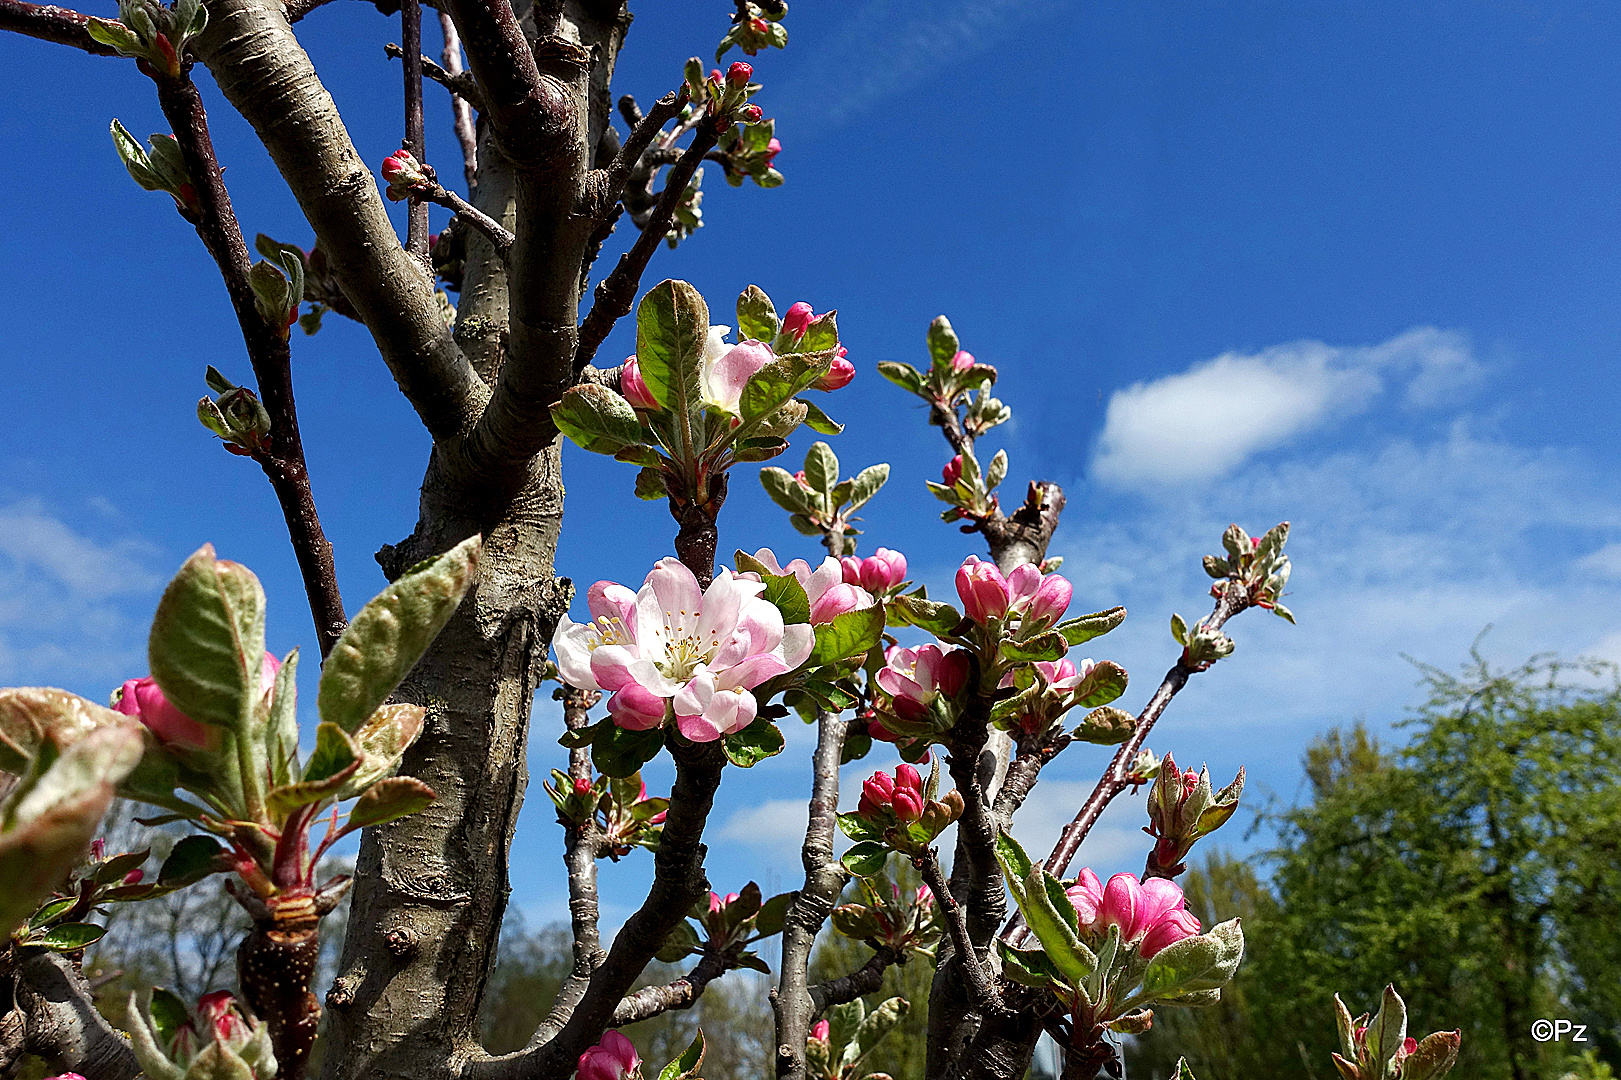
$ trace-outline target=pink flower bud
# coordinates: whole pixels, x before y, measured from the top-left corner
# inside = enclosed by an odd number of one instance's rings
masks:
[[[953,457],[942,470],[942,481],[947,486],[954,486],[960,478],[962,467],[962,457],[960,454]]]
[[[1143,929],[1140,910],[1144,904],[1142,889],[1135,876],[1129,873],[1121,873],[1113,876],[1104,888],[1099,916],[1103,925],[1117,925],[1120,929],[1122,942],[1128,942],[1138,937]]]
[[[862,586],[861,569],[862,571],[863,560],[854,556],[845,556],[840,559],[842,580],[847,584],[855,586]]]
[[[864,559],[848,556],[840,561],[844,579],[847,583],[859,586],[871,593],[880,594],[898,586],[905,580],[907,563],[904,555],[889,548],[879,548],[875,554]]]
[[[810,620],[813,625],[828,623],[838,615],[861,608],[863,600],[871,601],[855,586],[841,582],[827,589],[811,606]]]
[[[1094,929],[1098,921],[1099,912],[1103,901],[1103,887],[1095,872],[1085,867],[1081,872],[1076,883],[1066,889],[1066,895],[1076,910],[1079,923],[1084,930]]]
[[[573,783],[573,789],[576,795],[583,796],[590,792],[592,785],[590,780],[584,777],[577,777]]]
[[[731,65],[725,77],[727,84],[735,88],[739,88],[747,85],[753,74],[751,65],[739,60]]]
[[[855,376],[856,371],[852,363],[845,359],[845,349],[841,346],[838,351],[839,355],[832,361],[828,372],[811,383],[812,389],[830,392],[838,390],[849,384]]]
[[[771,138],[768,143],[765,158],[767,164],[770,165],[782,148],[780,141],[776,138]]]
[[[952,368],[954,372],[959,373],[965,372],[975,364],[975,359],[972,354],[965,351],[959,350],[954,356],[952,360]]]
[[[895,784],[897,792],[904,790],[910,791],[921,797],[922,791],[922,779],[916,768],[910,764],[904,762],[897,767],[895,775]]]
[[[153,678],[125,681],[118,701],[112,707],[117,711],[138,719],[163,746],[178,750],[210,751],[218,748],[220,734],[209,726],[195,721],[168,702]]]
[[[137,868],[128,872],[121,881],[121,884],[126,886],[139,884],[144,879],[144,870]]]
[[[610,715],[616,725],[627,730],[650,730],[660,726],[665,720],[665,699],[635,682],[629,682],[614,693],[610,698],[608,704]]]
[[[792,304],[783,317],[781,325],[781,330],[784,334],[797,339],[803,336],[814,316],[813,308],[809,303],[801,301]]]
[[[633,354],[625,360],[620,377],[621,396],[635,408],[648,411],[656,411],[661,408],[641,375],[637,359]]]
[[[718,87],[722,82],[722,77],[718,68],[711,70],[708,76],[708,82]]]
[[[1167,946],[1185,938],[1197,935],[1201,928],[1197,918],[1184,907],[1165,914],[1149,929],[1140,946],[1140,955],[1145,959],[1151,958]]]
[[[408,150],[400,149],[395,151],[383,161],[381,170],[383,178],[391,185],[402,186],[410,186],[421,179],[419,163]]]
[[[759,123],[763,117],[763,111],[758,105],[750,104],[741,109],[741,114],[744,120],[751,123]]]
[[[1038,629],[1055,625],[1067,610],[1072,597],[1072,586],[1064,577],[1052,573],[1043,579],[1024,614],[1025,628]]]
[[[641,1061],[631,1041],[617,1030],[608,1030],[604,1034],[600,1043],[586,1050],[578,1059],[577,1080],[621,1080],[640,1073]]]
[[[969,618],[982,625],[993,619],[999,619],[1007,615],[1011,598],[1008,582],[993,563],[983,561],[972,555],[965,560],[955,576],[956,587]]]
[[[792,474],[794,479],[804,490],[808,491],[813,490],[803,469]]]
[[[896,818],[903,823],[910,823],[918,820],[922,817],[923,803],[921,796],[909,790],[897,789],[892,804]]]
[[[821,1042],[827,1042],[830,1037],[830,1022],[824,1019],[817,1022],[810,1030],[809,1038]]]
[[[933,907],[934,899],[932,893],[928,885],[924,884],[919,886],[916,892],[915,899],[915,906],[926,909]]]

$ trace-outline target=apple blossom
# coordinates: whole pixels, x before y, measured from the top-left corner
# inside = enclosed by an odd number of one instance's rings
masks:
[[[1201,926],[1196,916],[1185,908],[1179,908],[1164,915],[1144,936],[1139,949],[1141,956],[1145,959],[1151,958],[1167,946],[1185,938],[1195,936],[1199,933]]]
[[[782,318],[781,331],[784,335],[797,339],[803,336],[814,316],[812,305],[806,302],[801,301],[792,304]]]
[[[1199,933],[1199,921],[1186,907],[1182,890],[1175,882],[1165,878],[1153,878],[1141,883],[1130,873],[1115,874],[1105,886],[1091,869],[1082,869],[1078,880],[1065,891],[1074,907],[1083,933],[1099,937],[1110,925],[1119,926],[1122,945],[1140,941],[1139,952],[1148,959],[1170,944]]]
[[[147,677],[125,681],[112,705],[113,710],[138,719],[165,747],[183,750],[213,751],[219,748],[219,733],[209,725],[195,721],[169,702],[154,679]],[[267,702],[273,695],[276,677],[281,662],[272,654],[266,652],[261,663],[260,680],[260,702]]]
[[[1033,633],[1055,625],[1068,608],[1073,590],[1067,579],[1057,574],[1043,575],[1038,566],[1032,563],[1025,563],[1016,567],[1007,577],[1009,613],[1019,615],[1022,619],[1021,634]]]
[[[652,411],[662,408],[652,394],[641,374],[637,358],[633,355],[626,359],[621,371],[620,382],[621,396],[636,409]]]
[[[875,823],[884,824],[890,816],[903,824],[919,820],[922,815],[924,801],[921,776],[913,766],[903,763],[897,767],[893,777],[880,771],[864,781],[857,813]]]
[[[725,77],[726,83],[733,87],[739,87],[746,86],[753,75],[752,66],[739,60],[731,65]]]
[[[811,1029],[809,1035],[810,1039],[825,1043],[829,1041],[831,1028],[829,1020],[823,1019],[814,1024]]]
[[[994,563],[981,560],[971,554],[958,569],[955,580],[957,591],[964,605],[967,616],[975,622],[983,625],[993,619],[1002,619],[1009,612],[1010,592],[1008,583]]]
[[[895,714],[902,720],[917,722],[927,718],[929,707],[941,696],[952,700],[963,692],[969,672],[970,657],[966,651],[958,648],[942,649],[938,644],[928,644],[915,648],[892,647],[886,654],[886,664],[875,676],[879,687],[892,697]]]
[[[392,201],[399,201],[408,197],[410,190],[427,181],[422,165],[408,150],[402,148],[395,151],[382,162],[381,173],[388,186],[383,193]]]
[[[710,326],[702,359],[701,382],[704,402],[730,413],[737,414],[743,390],[751,377],[775,357],[769,345],[750,340],[732,347],[726,344],[723,337],[731,330],[725,326]]]
[[[774,137],[768,142],[765,158],[766,164],[770,165],[782,148],[782,145],[778,139]]]
[[[783,567],[770,548],[760,548],[753,557],[775,576],[793,575],[805,590],[810,607],[812,625],[818,625],[829,622],[840,613],[872,607],[877,602],[869,592],[844,580],[845,574],[839,561],[826,556],[814,571],[804,559],[795,559]]]
[[[812,382],[809,388],[829,392],[839,390],[850,383],[856,375],[856,368],[847,358],[847,348],[840,346],[835,357],[832,361],[828,372]]]
[[[962,454],[957,454],[942,468],[942,478],[945,485],[954,486],[961,477],[962,465]]]
[[[747,727],[756,717],[757,703],[750,690],[769,678],[798,668],[809,656],[815,640],[808,623],[784,624],[778,608],[760,597],[765,585],[722,570],[701,594],[693,572],[673,557],[657,562],[638,593],[612,582],[599,581],[586,593],[592,621],[581,625],[564,616],[553,639],[561,675],[573,687],[611,691],[608,708],[616,725],[642,731],[663,723],[667,701],[680,733],[694,742],[709,742]]]
[[[970,369],[975,363],[975,357],[970,353],[963,350],[958,350],[953,357],[951,364],[953,371],[960,374]]]
[[[846,556],[840,560],[844,581],[849,584],[858,586],[876,595],[885,593],[901,585],[906,580],[907,560],[901,552],[881,547],[871,556],[864,558]]]
[[[600,1043],[587,1049],[578,1059],[577,1080],[623,1080],[640,1077],[641,1060],[631,1041],[618,1031],[611,1029],[605,1032]]]

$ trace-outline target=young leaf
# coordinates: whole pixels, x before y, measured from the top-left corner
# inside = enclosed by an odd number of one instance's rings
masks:
[[[932,362],[936,370],[949,367],[960,347],[959,340],[946,316],[940,315],[930,325],[927,336],[927,343]]]
[[[627,777],[640,770],[641,766],[656,756],[663,743],[662,727],[644,731],[633,731],[611,724],[605,726],[592,747],[592,761],[599,772],[610,777]]]
[[[421,781],[412,777],[392,777],[375,782],[356,802],[345,825],[345,831],[385,823],[418,811],[432,803],[436,797],[432,789]]]
[[[805,459],[804,473],[807,481],[814,490],[824,493],[830,492],[838,482],[840,466],[837,458],[832,449],[825,442],[817,441],[810,447]]]
[[[724,752],[729,761],[742,768],[748,768],[762,760],[780,753],[786,743],[780,731],[767,718],[759,717],[741,731],[725,736],[723,742]]]
[[[813,504],[811,493],[807,492],[787,471],[777,467],[767,467],[760,470],[760,480],[769,497],[782,508],[792,513],[805,514],[818,512],[819,508]]]
[[[637,309],[637,353],[639,369],[653,398],[675,418],[678,445],[669,448],[685,460],[694,458],[702,442],[692,428],[702,413],[701,361],[709,329],[709,312],[699,292],[686,282],[666,280],[649,290]]]
[[[264,594],[257,578],[245,566],[216,559],[212,545],[205,545],[189,558],[166,589],[155,614],[149,641],[150,670],[170,703],[195,721],[239,730],[251,722],[264,651]]]
[[[854,479],[851,489],[849,502],[851,511],[858,509],[872,498],[886,483],[890,473],[890,466],[886,462],[864,468]]]
[[[696,1076],[704,1054],[704,1037],[700,1029],[686,1050],[677,1058],[662,1069],[658,1076],[658,1080],[686,1080]]]
[[[806,408],[806,415],[803,422],[808,427],[819,434],[835,436],[841,433],[843,429],[843,425],[833,420],[818,406],[813,402],[801,398],[795,400]]]
[[[923,376],[912,366],[903,362],[889,361],[880,361],[877,365],[879,373],[889,381],[907,391],[920,396],[924,394]]]
[[[593,383],[585,383],[569,389],[551,408],[551,415],[559,430],[585,450],[614,456],[626,448],[642,443],[642,426],[629,402],[609,388]],[[656,460],[640,464],[657,464]]]
[[[738,330],[741,338],[770,343],[776,337],[780,323],[770,299],[759,287],[751,284],[739,296],[736,307]]]
[[[181,886],[191,884],[225,868],[220,864],[227,850],[212,836],[193,835],[184,838],[175,844],[159,872],[158,879],[161,884],[168,886]]]
[[[1124,669],[1111,661],[1100,661],[1074,690],[1074,704],[1089,707],[1108,704],[1121,696],[1127,687],[1128,677]]]
[[[27,944],[41,946],[56,951],[73,951],[85,948],[99,940],[106,933],[106,927],[88,923],[64,923],[51,928],[42,934],[29,938]]]
[[[1056,629],[1064,635],[1067,642],[1072,646],[1078,645],[1092,639],[1106,634],[1124,622],[1127,613],[1125,607],[1117,607],[1084,616],[1058,624]]]
[[[828,664],[852,657],[863,656],[881,638],[885,623],[884,609],[880,604],[865,608],[838,614],[829,622],[814,627],[815,643],[811,658],[813,664]]]
[[[353,733],[372,716],[421,657],[455,611],[476,573],[482,538],[475,534],[442,554],[413,567],[374,598],[350,622],[326,660],[318,690],[318,710],[321,718]]]
[[[882,873],[889,851],[885,845],[876,841],[863,841],[855,844],[841,856],[841,862],[845,869],[853,875],[860,877],[874,877]]]

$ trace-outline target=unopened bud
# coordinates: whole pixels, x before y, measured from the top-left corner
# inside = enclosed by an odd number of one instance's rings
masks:
[[[725,77],[726,83],[733,87],[742,87],[747,85],[752,76],[752,66],[744,62],[739,61],[732,64]]]
[[[750,123],[759,123],[763,117],[763,111],[758,105],[750,104],[742,109],[741,114],[743,119]]]

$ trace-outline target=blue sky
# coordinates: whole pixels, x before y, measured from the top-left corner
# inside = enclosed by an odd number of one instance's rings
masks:
[[[703,230],[649,272],[693,280],[719,312],[751,281],[779,300],[834,307],[860,377],[827,406],[849,429],[833,443],[847,470],[887,459],[894,477],[867,513],[865,547],[897,546],[936,591],[978,543],[939,523],[924,485],[949,455],[914,401],[875,376],[878,359],[922,360],[925,325],[944,311],[977,357],[998,366],[1015,419],[986,439],[1011,454],[1010,497],[1032,476],[1060,481],[1071,500],[1057,541],[1081,609],[1127,604],[1127,626],[1091,647],[1133,674],[1124,705],[1137,709],[1174,656],[1167,619],[1207,609],[1199,560],[1233,519],[1254,531],[1292,519],[1296,628],[1258,612],[1232,624],[1238,652],[1189,685],[1149,744],[1227,777],[1247,765],[1256,802],[1297,797],[1300,751],[1315,732],[1359,718],[1384,729],[1418,698],[1405,655],[1450,668],[1488,624],[1483,652],[1504,664],[1543,651],[1621,657],[1621,485],[1616,481],[1621,239],[1621,72],[1612,61],[1621,10],[1601,2],[1015,3],[1010,0],[844,3],[797,0],[787,52],[758,58],[759,102],[778,120],[784,188],[732,190],[710,170]],[[3,37],[5,176],[14,201],[0,395],[0,684],[58,683],[97,698],[144,667],[144,625],[166,576],[205,539],[262,574],[271,597],[273,647],[314,646],[300,587],[269,489],[253,466],[222,452],[193,417],[205,363],[243,380],[248,369],[217,277],[170,202],[129,182],[105,132],[113,115],[141,134],[163,128],[149,85],[130,65]],[[362,330],[332,317],[317,338],[295,338],[295,376],[315,487],[351,609],[382,586],[371,552],[409,533],[428,443]],[[809,734],[790,720],[788,753],[728,780],[716,808],[710,873],[717,887],[793,884]],[[674,535],[666,510],[631,497],[632,468],[569,450],[561,573],[637,583]],[[398,73],[381,49],[398,31],[366,4],[331,4],[300,29],[368,160],[398,145]],[[687,55],[711,55],[729,4],[642,4],[615,85],[645,101],[674,86]],[[208,86],[215,136],[244,228],[307,244],[311,234],[249,131]],[[519,832],[513,896],[533,921],[562,917],[565,888],[547,799],[534,789]],[[741,469],[723,523],[722,546],[814,555]],[[1038,847],[1078,804],[1107,755],[1078,747],[1056,762],[1019,824]],[[1141,865],[1140,801],[1119,800],[1084,856],[1103,868]],[[634,902],[649,860],[637,856],[606,872],[610,920]],[[429,160],[459,176],[446,111],[430,86]],[[536,709],[535,780],[560,759],[550,701]],[[632,347],[623,327],[602,353],[615,361]]]

